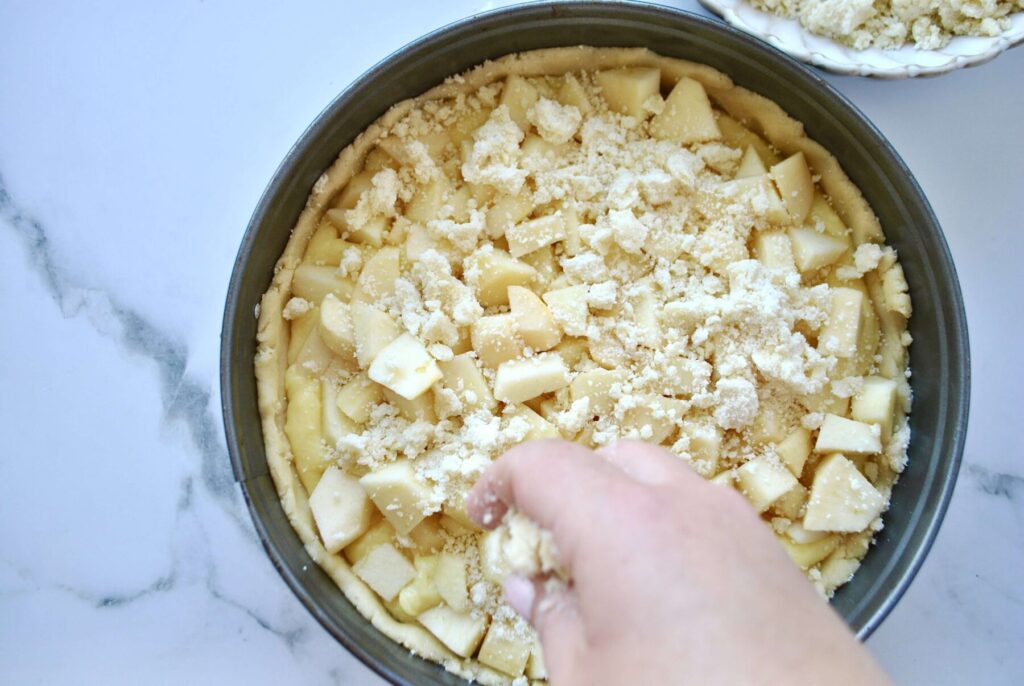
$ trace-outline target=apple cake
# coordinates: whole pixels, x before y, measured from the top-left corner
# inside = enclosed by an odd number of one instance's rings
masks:
[[[868,548],[906,458],[910,398],[906,323],[912,309],[903,272],[871,208],[831,155],[773,102],[737,86],[715,69],[638,50],[579,47],[528,52],[486,63],[392,108],[357,138],[315,184],[260,305],[256,369],[267,457],[284,509],[310,553],[364,616],[395,641],[465,677],[490,684],[544,680],[543,659],[533,630],[501,599],[506,529],[484,533],[466,516],[465,497],[475,480],[503,451],[525,440],[555,436],[596,448],[625,437],[661,444],[714,483],[743,492],[813,584],[826,596],[851,578]]]

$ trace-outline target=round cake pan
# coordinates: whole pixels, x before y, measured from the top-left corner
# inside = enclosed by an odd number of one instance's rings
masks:
[[[860,638],[866,638],[899,600],[923,561],[939,527],[954,488],[966,433],[969,393],[969,346],[963,302],[950,252],[934,213],[908,168],[885,138],[853,105],[814,72],[767,45],[725,25],[676,10],[649,4],[585,3],[531,3],[477,15],[428,34],[383,60],[352,84],[323,111],[298,140],[273,176],[245,232],[230,281],[222,330],[221,375],[223,414],[232,464],[261,541],[281,576],[314,617],[358,658],[395,684],[458,684],[464,681],[417,657],[373,628],[308,556],[281,507],[267,467],[258,408],[253,363],[256,347],[256,307],[271,281],[273,269],[315,181],[354,138],[396,102],[420,94],[448,77],[487,60],[520,51],[560,46],[645,47],[663,55],[705,63],[729,75],[736,83],[770,98],[806,126],[807,133],[833,153],[873,207],[905,270],[915,310],[910,322],[914,398],[908,466],[895,489],[884,527],[853,580],[837,592],[831,604]]]

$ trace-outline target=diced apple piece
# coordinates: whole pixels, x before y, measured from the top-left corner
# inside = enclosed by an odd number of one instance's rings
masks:
[[[816,228],[821,227],[827,235],[832,236],[846,240],[848,229],[822,193],[816,193],[810,209],[807,223],[811,226]]]
[[[862,455],[877,454],[881,452],[880,430],[878,426],[846,418],[832,414],[827,414],[820,428],[814,449],[815,453],[826,453],[841,452],[854,455]]]
[[[684,332],[691,332],[704,321],[706,314],[699,308],[691,302],[681,300],[666,303],[662,309],[661,320],[667,326],[680,329]]]
[[[571,73],[565,74],[556,94],[556,98],[560,104],[565,105],[573,106],[580,110],[581,114],[586,115],[591,113],[593,109],[588,97],[585,89],[578,79]]]
[[[362,477],[360,483],[372,501],[400,535],[406,535],[425,518],[424,507],[430,496],[430,487],[418,477],[411,463],[405,459],[400,459]]]
[[[657,313],[660,305],[656,300],[653,291],[649,289],[644,289],[631,298],[637,336],[641,344],[652,349],[661,349],[662,333]]]
[[[839,546],[841,539],[837,536],[829,536],[814,542],[803,544],[794,542],[784,536],[780,536],[779,540],[786,550],[793,562],[803,569],[808,569],[827,557]]]
[[[776,443],[783,440],[787,435],[789,427],[788,415],[788,408],[781,407],[770,403],[760,405],[758,413],[750,427],[751,436],[754,441],[762,443]]]
[[[343,238],[354,243],[378,248],[383,244],[383,240],[390,227],[389,219],[381,215],[371,217],[357,227],[351,224],[348,220],[347,212],[339,209],[329,209],[325,216],[328,221],[338,228]]]
[[[690,395],[700,390],[711,375],[711,367],[706,361],[668,355],[663,363],[658,366],[659,377],[658,382],[660,391],[666,395]]]
[[[395,282],[401,275],[400,262],[400,249],[393,247],[384,247],[374,253],[364,264],[357,281],[357,290],[352,299],[359,299],[369,303],[374,303],[383,298],[394,294]]]
[[[532,680],[540,680],[547,679],[547,672],[541,645],[536,638],[532,642],[530,654],[526,669],[526,675]]]
[[[701,475],[708,476],[716,472],[721,449],[722,435],[720,430],[712,424],[685,422],[681,429],[681,433],[689,438],[689,446],[688,450],[696,470]]]
[[[525,405],[519,405],[513,415],[515,417],[519,417],[527,421],[530,425],[530,429],[526,435],[525,440],[535,440],[545,438],[560,438],[561,434],[557,428],[534,410]]]
[[[322,425],[322,416],[320,380],[306,376],[291,367],[286,373],[285,383],[288,402],[286,410],[285,431],[295,462],[296,469],[301,481],[307,492],[311,492],[330,462],[326,455],[323,444]]]
[[[537,351],[544,351],[554,347],[561,339],[561,333],[549,309],[539,297],[528,289],[518,286],[510,286],[508,294],[511,312],[517,328],[519,336],[526,345]]]
[[[322,340],[334,354],[345,360],[355,361],[355,338],[349,306],[337,298],[333,293],[329,293],[324,298],[320,305],[319,332]]]
[[[466,568],[464,560],[460,556],[449,553],[441,553],[434,574],[434,584],[443,601],[450,607],[459,612],[463,612],[469,609],[469,601]]]
[[[764,512],[773,502],[798,485],[796,478],[780,463],[762,457],[758,457],[749,461],[737,469],[737,477],[740,485],[740,489],[747,497],[758,512]]]
[[[657,444],[661,443],[673,433],[679,419],[685,415],[686,407],[683,402],[674,398],[667,398],[656,395],[650,395],[643,398],[640,404],[627,411],[623,421],[623,428],[629,428],[637,431],[641,439]]]
[[[475,290],[479,303],[485,307],[504,305],[508,304],[508,287],[513,285],[526,286],[536,277],[536,271],[531,267],[501,250],[479,251],[468,259],[467,271],[475,272],[476,276]]]
[[[771,505],[771,509],[780,516],[790,519],[792,521],[799,519],[808,498],[808,491],[802,484],[797,483],[793,488],[781,496]]]
[[[416,618],[403,610],[399,602],[399,598],[397,596],[390,601],[382,601],[382,605],[393,618],[399,622],[410,624],[416,622]]]
[[[444,386],[455,392],[463,403],[466,408],[472,409],[482,408],[493,409],[496,403],[484,377],[473,358],[472,354],[465,353],[455,356],[452,360],[444,361],[438,363],[442,373]]]
[[[656,138],[684,144],[720,139],[721,135],[709,100],[703,86],[694,79],[683,77],[676,84],[666,100],[664,109],[652,119],[650,126],[651,134]]]
[[[471,141],[473,134],[486,122],[490,115],[492,110],[482,105],[479,109],[465,108],[457,114],[457,119],[453,125],[449,127],[448,132],[452,140],[457,146],[462,144],[465,141]]]
[[[847,251],[849,245],[846,241],[817,231],[809,227],[793,227],[788,230],[788,235],[791,242],[792,251],[796,266],[803,273],[811,272],[834,263]]]
[[[738,169],[734,178],[739,179],[755,177],[760,176],[767,173],[767,169],[759,156],[753,146],[748,145],[746,148]]]
[[[371,519],[372,507],[357,479],[332,466],[325,471],[309,498],[309,506],[326,550],[331,553],[336,553],[360,536],[368,529]]]
[[[837,287],[832,289],[829,318],[818,335],[818,348],[821,352],[843,358],[850,358],[856,355],[862,326],[862,312],[864,301],[864,293],[856,289]]]
[[[531,642],[530,638],[516,634],[511,627],[495,622],[490,627],[482,643],[477,659],[482,663],[494,669],[513,677],[517,677],[523,674],[530,654]]]
[[[402,589],[416,577],[416,572],[413,566],[393,545],[385,543],[374,548],[363,558],[353,566],[352,571],[386,602],[395,598]]]
[[[292,295],[306,299],[314,304],[319,304],[327,294],[332,293],[343,301],[348,301],[352,293],[354,286],[351,281],[338,275],[335,267],[303,264],[296,268],[292,282]]]
[[[773,230],[757,232],[753,242],[753,256],[768,268],[779,269],[796,270],[796,265],[794,257],[792,244],[790,238],[782,231]]]
[[[780,157],[776,154],[762,136],[758,135],[746,126],[727,114],[720,112],[717,123],[722,134],[723,142],[731,147],[741,149],[752,147],[758,154],[759,158],[769,165],[780,161]]]
[[[357,360],[361,368],[367,368],[378,354],[382,350],[399,336],[401,331],[389,315],[373,306],[366,303],[352,303],[350,311],[352,319]]]
[[[449,186],[447,181],[444,177],[438,176],[425,185],[416,190],[406,208],[404,216],[413,222],[424,223],[439,218],[440,208],[444,205],[449,192]]]
[[[526,114],[539,98],[539,94],[534,86],[524,78],[518,75],[510,75],[506,79],[498,105],[505,105],[508,109],[510,118],[526,132],[530,125]]]
[[[386,168],[398,169],[400,160],[398,160],[381,147],[375,147],[368,152],[365,158],[363,165],[364,170],[374,172],[380,171]]]
[[[556,258],[553,246],[546,246],[523,256],[522,261],[534,269],[537,275],[535,282],[538,286],[545,287],[548,285],[562,273]]]
[[[316,329],[319,319],[319,307],[315,306],[308,311],[290,322],[288,353],[287,355],[289,364],[294,363],[311,332]]]
[[[473,655],[480,643],[487,628],[487,620],[486,615],[473,616],[469,613],[461,613],[443,604],[428,610],[423,613],[417,618],[420,623],[446,646],[455,653],[463,657],[467,658]]]
[[[812,450],[811,432],[803,427],[798,427],[784,439],[776,445],[776,452],[780,459],[796,478],[800,478],[805,464]]]
[[[361,195],[372,187],[373,172],[363,171],[353,176],[339,194],[332,206],[337,209],[347,210],[355,208]]]
[[[589,411],[595,415],[606,415],[612,411],[621,392],[621,387],[627,378],[627,373],[620,369],[615,370],[598,369],[579,373],[570,384],[570,396],[573,402],[585,397],[589,399]],[[620,390],[618,394],[614,393],[614,389],[618,385]]]
[[[627,357],[624,345],[614,336],[605,336],[588,339],[588,351],[591,359],[606,368],[611,369],[621,368],[627,364]]]
[[[799,521],[793,521],[786,530],[786,536],[790,538],[793,542],[803,544],[816,542],[828,536],[827,532],[813,531],[808,531]]]
[[[884,509],[886,502],[884,496],[864,477],[853,463],[841,454],[827,456],[818,466],[811,487],[811,493],[803,523],[804,527],[810,531],[857,532],[864,530]]]
[[[859,560],[831,555],[824,563],[821,568],[821,581],[825,584],[826,588],[835,588],[844,584],[851,580],[854,574],[861,564]]]
[[[463,535],[470,532],[481,531],[480,527],[469,517],[465,493],[449,496],[442,508],[442,517],[441,522],[443,527],[453,535]],[[466,529],[462,531],[453,530],[455,524]]]
[[[558,354],[560,355],[569,367],[575,367],[585,356],[589,350],[589,346],[587,340],[583,338],[564,338],[554,350]]]
[[[743,178],[739,178],[724,182],[719,187],[720,191],[728,196],[748,198],[762,209],[758,211],[768,223],[775,225],[788,225],[791,221],[789,213],[774,187],[771,180],[767,174]]]
[[[364,559],[373,549],[383,544],[396,544],[396,532],[389,522],[383,518],[374,524],[362,535],[344,549],[343,554],[351,566]]]
[[[498,400],[508,403],[519,403],[543,394],[563,388],[569,384],[569,372],[562,358],[556,354],[547,354],[534,357],[507,361],[498,366],[494,383],[494,395]]]
[[[411,264],[419,261],[422,254],[428,250],[438,250],[438,243],[429,233],[424,225],[418,224],[411,224],[408,228],[404,244],[405,258],[406,262]]]
[[[547,304],[553,318],[568,335],[579,336],[586,335],[589,316],[589,310],[587,304],[588,287],[583,284],[550,290],[542,296],[543,301]]]
[[[717,474],[713,477],[709,479],[709,482],[724,487],[734,488],[736,479],[735,470],[727,469]]]
[[[324,439],[330,447],[334,447],[344,437],[359,431],[358,425],[342,413],[337,402],[339,391],[331,380],[325,379],[321,382],[322,390],[322,426]]]
[[[499,197],[488,211],[486,217],[486,223],[487,235],[492,238],[497,238],[506,234],[509,229],[529,215],[533,209],[533,203],[527,192],[520,195],[506,195]]]
[[[559,212],[508,226],[505,232],[505,236],[508,242],[510,254],[514,257],[519,257],[559,241],[563,240],[567,237],[565,221]]]
[[[477,526],[471,527],[466,525],[460,520],[448,515],[447,503],[440,520],[442,528],[449,534],[456,537],[467,536],[472,533],[481,530]]]
[[[384,348],[374,358],[368,370],[369,378],[407,399],[415,399],[443,377],[436,362],[423,345],[416,337],[408,333],[403,333]]]
[[[538,135],[532,134],[528,134],[520,146],[521,159],[528,161],[523,165],[528,167],[532,164],[536,164],[541,160],[546,159],[555,160],[562,156],[566,149],[565,144],[558,144],[550,142]],[[530,161],[530,158],[538,158],[535,160]]]
[[[303,257],[303,262],[312,265],[337,267],[345,250],[353,245],[338,236],[337,230],[333,223],[325,220],[317,228],[310,240]]]
[[[658,68],[631,67],[600,71],[595,74],[595,83],[601,90],[601,95],[612,111],[631,116],[643,120],[647,113],[643,106],[647,99],[659,95],[661,75]]]
[[[418,525],[410,531],[409,537],[413,542],[418,550],[423,553],[435,553],[439,551],[443,548],[446,539],[443,531],[440,525],[440,516],[432,516],[425,519]]]
[[[323,341],[318,330],[314,328],[306,338],[294,361],[294,366],[301,369],[305,374],[319,375],[325,372],[333,359],[332,351]]]
[[[772,166],[769,173],[794,223],[801,224],[807,216],[814,198],[814,186],[812,177],[804,156],[802,152],[799,152]]]
[[[436,422],[437,418],[435,407],[435,397],[431,389],[412,399],[407,399],[385,387],[382,392],[386,401],[397,408],[402,416],[410,421],[424,421],[430,423]]]
[[[507,533],[500,529],[483,532],[478,544],[481,568],[484,577],[493,582],[500,585],[511,572],[510,568],[503,551]]]
[[[372,408],[383,401],[382,387],[370,380],[365,373],[360,373],[351,378],[341,389],[338,393],[336,400],[339,409],[350,419],[358,424],[363,424],[369,419]]]
[[[852,418],[861,422],[879,425],[882,437],[888,438],[891,434],[895,409],[897,385],[895,381],[882,377],[873,376],[865,378],[861,392],[852,399],[851,410]]]
[[[830,389],[826,388],[815,394],[806,395],[799,398],[799,401],[808,412],[815,412],[825,414],[835,414],[841,416],[847,416],[850,402],[849,398],[840,398],[834,395]]]
[[[403,611],[412,617],[416,617],[425,611],[440,604],[442,600],[433,581],[433,577],[438,564],[438,555],[428,555],[426,556],[417,556],[414,560],[414,564],[417,574],[416,578],[409,584],[402,588],[398,595],[398,602]]]
[[[512,314],[500,314],[481,317],[472,325],[471,334],[472,346],[482,363],[489,367],[494,368],[507,361],[515,359],[522,355],[524,348],[524,343],[517,335],[516,320]]]

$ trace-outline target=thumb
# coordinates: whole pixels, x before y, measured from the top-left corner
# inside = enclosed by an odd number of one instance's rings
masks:
[[[532,579],[517,575],[511,575],[504,581],[504,591],[508,604],[534,626],[540,636],[549,683],[569,683],[569,675],[580,674],[577,666],[585,651],[585,632],[575,592],[563,582],[553,577],[545,579],[537,578]]]

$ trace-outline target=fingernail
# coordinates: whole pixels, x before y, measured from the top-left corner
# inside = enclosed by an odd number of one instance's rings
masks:
[[[510,575],[503,582],[504,594],[509,605],[527,621],[531,621],[536,591],[534,584],[530,579],[517,575]]]

